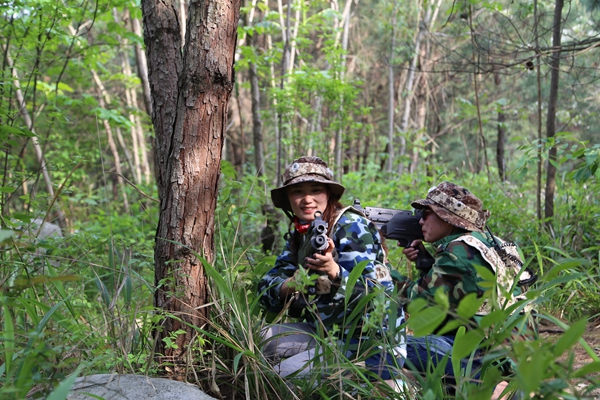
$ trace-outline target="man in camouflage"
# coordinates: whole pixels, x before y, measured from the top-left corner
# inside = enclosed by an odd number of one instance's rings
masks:
[[[414,208],[423,210],[423,217],[421,221],[425,241],[432,243],[435,250],[433,257],[435,261],[431,269],[419,271],[419,279],[413,281],[395,272],[393,273],[401,298],[405,303],[418,298],[432,299],[436,290],[442,288],[447,293],[451,308],[456,308],[461,300],[470,293],[476,293],[480,298],[487,289],[479,285],[484,280],[476,271],[476,266],[485,266],[500,279],[503,287],[512,287],[514,275],[508,276],[511,272],[505,270],[505,266],[493,249],[495,244],[494,239],[484,232],[485,224],[490,215],[489,211],[484,209],[481,201],[465,188],[449,182],[443,182],[428,192],[427,198],[411,203]],[[414,260],[420,251],[426,251],[419,241],[415,241],[412,246],[403,250],[409,259]],[[513,302],[521,293],[521,287],[514,284],[514,291],[510,297]],[[480,314],[486,314],[490,307],[483,305]],[[520,257],[516,251],[513,257]]]
[[[435,261],[429,269],[420,270],[418,279],[413,281],[393,270],[392,274],[398,288],[400,301],[405,304],[420,297],[432,301],[437,290],[443,290],[447,295],[450,305],[450,313],[438,330],[454,319],[454,312],[462,299],[469,294],[474,293],[479,297],[483,296],[487,288],[480,286],[484,280],[477,271],[476,267],[485,267],[495,274],[500,286],[504,286],[502,293],[509,304],[514,301],[522,293],[518,285],[512,285],[518,273],[511,274],[504,262],[499,258],[494,249],[495,240],[484,232],[485,224],[490,215],[489,210],[484,210],[481,200],[466,189],[453,183],[445,182],[430,190],[425,199],[414,201],[411,206],[424,212],[420,222],[425,242],[430,242],[435,250],[433,257]],[[407,337],[408,363],[419,371],[425,371],[429,362],[435,365],[446,356],[448,360],[445,369],[451,383],[454,372],[450,358],[457,325],[466,325],[467,329],[489,311],[489,305],[485,302],[472,322],[461,321],[448,333],[419,338]],[[427,252],[420,241],[415,241],[402,252],[413,262],[420,252]],[[481,366],[481,360],[476,358],[472,363],[471,369],[476,372]],[[514,288],[514,293],[506,293],[505,287]],[[515,251],[511,257],[517,258],[519,253]],[[462,368],[466,367],[466,360],[462,360]]]
[[[300,304],[299,322],[270,325],[263,334],[265,338],[264,352],[266,356],[280,362],[275,368],[283,377],[298,371],[307,372],[306,362],[314,358],[315,343],[313,336],[321,329],[327,331],[338,324],[340,341],[365,339],[360,328],[349,337],[346,328],[354,321],[348,321],[349,317],[364,296],[375,291],[385,304],[389,304],[389,292],[394,291],[389,266],[386,262],[381,236],[375,226],[358,211],[351,208],[343,208],[339,202],[344,190],[343,186],[332,180],[333,174],[324,161],[317,157],[301,157],[287,167],[282,177],[283,185],[271,191],[271,196],[274,206],[283,209],[293,222],[293,229],[286,236],[285,248],[277,258],[274,267],[259,281],[258,290],[261,303],[268,311],[278,313],[289,306],[289,314]],[[362,321],[358,326],[376,325],[380,331],[389,331],[388,327],[398,328],[398,335],[394,335],[391,351],[392,355],[379,356],[375,363],[390,362],[401,368],[405,353],[401,328],[404,322],[402,308],[392,322],[384,316],[375,317],[367,310],[361,313]],[[314,211],[320,211],[328,225],[328,247],[322,254],[315,253],[310,241],[312,233],[310,224],[315,218]],[[298,275],[301,268],[320,274],[317,280],[317,293],[311,296],[298,283]],[[347,293],[351,273],[357,266],[364,267],[351,292]],[[391,374],[385,373],[383,378],[388,380]],[[369,321],[369,318],[378,319],[378,322]]]

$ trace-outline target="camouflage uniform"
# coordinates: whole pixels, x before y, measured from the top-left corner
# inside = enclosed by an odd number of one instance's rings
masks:
[[[394,272],[394,277],[397,283],[399,295],[405,303],[418,298],[432,299],[437,288],[443,287],[448,295],[451,307],[456,307],[462,298],[473,292],[481,296],[486,290],[477,284],[483,280],[476,272],[475,266],[487,266],[491,271],[491,268],[477,250],[463,242],[454,240],[464,235],[464,232],[448,236],[432,244],[436,250],[434,254],[435,263],[430,270],[421,270],[419,279],[412,282],[409,278]],[[470,234],[487,243],[486,236],[475,231]]]
[[[495,246],[493,239],[484,233],[485,224],[490,215],[489,211],[483,209],[482,202],[466,189],[449,182],[444,182],[431,189],[425,199],[413,202],[412,206],[417,209],[429,208],[440,218],[456,228],[453,233],[433,243],[435,249],[433,266],[429,269],[420,271],[420,276],[415,282],[395,271],[392,273],[402,303],[407,303],[417,298],[432,299],[436,290],[444,290],[448,296],[451,309],[455,309],[463,298],[470,293],[475,293],[481,297],[487,289],[479,285],[484,280],[476,271],[476,266],[484,266],[497,275],[498,265],[493,265],[488,261],[493,259],[488,251]],[[454,373],[450,357],[454,340],[454,333],[448,332],[444,336],[432,335],[425,337],[407,337],[407,363],[422,372],[426,371],[428,363],[436,365],[446,357],[448,358],[445,368],[447,379],[452,384]],[[478,379],[481,366],[481,358],[459,360],[463,369],[471,362],[470,369],[475,372],[474,378]],[[516,287],[513,296],[520,294],[520,290]],[[452,318],[449,313],[446,323]]]
[[[326,328],[339,323],[352,313],[354,307],[370,288],[380,286],[385,291],[393,291],[393,285],[388,265],[384,264],[385,258],[380,236],[374,225],[356,212],[348,210],[340,217],[330,236],[334,243],[338,257],[337,261],[341,268],[341,281],[337,289],[333,285],[331,293],[317,296],[311,300],[317,309],[317,313],[305,312],[305,318],[314,328],[320,320]],[[297,254],[290,250],[291,242],[287,242],[283,252],[278,256],[275,265],[260,281],[258,285],[258,291],[261,295],[260,300],[262,305],[271,312],[280,312],[285,304],[285,300],[280,298],[280,289],[285,280],[293,276],[304,258],[312,254],[312,249],[309,242],[311,232],[302,235],[303,241]],[[367,262],[355,287],[348,304],[344,302],[349,277],[354,267],[363,261]]]
[[[428,270],[421,270],[419,279],[413,281],[394,270],[393,275],[402,302],[406,303],[416,298],[432,299],[436,290],[442,286],[448,295],[451,308],[456,308],[461,300],[470,293],[475,293],[479,296],[483,295],[486,289],[478,285],[484,280],[477,272],[474,266],[485,266],[493,273],[505,280],[502,284],[506,287],[511,287],[512,282],[508,282],[506,271],[497,271],[501,264],[500,260],[496,265],[490,264],[492,252],[486,252],[495,245],[492,238],[483,231],[487,219],[490,215],[489,211],[482,209],[482,202],[466,189],[445,181],[429,192],[426,199],[413,202],[413,207],[420,209],[429,208],[437,214],[441,219],[458,228],[459,232],[447,236],[432,244],[435,249],[433,266]],[[514,298],[521,294],[521,290],[516,285],[513,294]],[[488,310],[487,306],[482,308],[481,313]],[[482,251],[488,255],[484,259]],[[479,250],[474,244],[479,244]]]
[[[336,324],[340,325],[339,338],[340,347],[348,343],[351,349],[362,340],[367,340],[365,326],[376,327],[368,332],[376,332],[378,344],[365,360],[365,365],[386,379],[391,377],[388,366],[402,367],[406,353],[404,335],[404,314],[401,306],[391,322],[387,316],[374,312],[372,305],[376,302],[388,310],[390,303],[390,294],[394,289],[389,266],[386,261],[381,237],[377,228],[358,211],[347,208],[338,212],[337,220],[330,226],[328,235],[334,243],[337,264],[341,267],[339,276],[325,293],[304,297],[311,306],[305,308],[300,322],[268,325],[263,332],[265,356],[281,362],[274,368],[283,376],[293,373],[304,374],[311,368],[310,361],[315,359],[315,343],[313,337],[317,332],[317,327],[328,330]],[[314,251],[310,243],[311,229],[305,233],[293,232],[289,237],[283,251],[277,258],[274,266],[260,281],[257,287],[261,305],[269,311],[279,313],[290,299],[281,299],[281,286],[300,269],[306,257],[311,257]],[[286,191],[286,187],[305,182],[319,182],[328,186],[330,200],[340,200],[345,187],[332,180],[333,174],[324,161],[317,157],[301,157],[288,166],[282,176],[283,185],[270,191],[274,206],[284,210],[289,217],[293,218],[292,211]],[[347,328],[354,322],[347,320],[362,298],[374,291],[378,291],[374,299],[369,302],[368,310],[360,312],[359,328],[349,337]],[[359,264],[362,271],[356,282],[349,282],[351,273]],[[380,335],[387,335],[390,346],[384,347]],[[345,355],[351,358],[355,354],[351,350]],[[346,293],[351,286],[352,292]]]

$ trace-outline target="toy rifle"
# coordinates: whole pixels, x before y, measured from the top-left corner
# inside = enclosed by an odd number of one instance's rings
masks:
[[[422,217],[422,210],[416,210],[414,211],[371,207],[362,208],[359,199],[354,200],[354,208],[363,212],[368,219],[372,221],[386,239],[397,240],[401,247],[410,247],[412,242],[417,239],[422,240],[423,238],[422,230],[419,222]],[[433,257],[427,252],[420,251],[417,257],[416,264],[417,269],[423,270],[427,270],[431,268],[434,262]]]
[[[311,223],[311,227],[310,231],[312,235],[310,239],[310,243],[315,253],[323,254],[328,246],[328,238],[327,233],[328,227],[328,223],[322,219],[322,215],[323,215],[321,211],[316,211],[314,214],[314,219]],[[310,295],[315,295],[317,292],[317,287],[314,285],[307,288],[307,293]]]

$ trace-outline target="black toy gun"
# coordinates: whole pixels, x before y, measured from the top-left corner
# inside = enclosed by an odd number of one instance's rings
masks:
[[[314,219],[311,223],[312,232],[312,236],[310,240],[311,245],[316,252],[322,254],[324,253],[328,246],[327,232],[328,228],[328,223],[322,219],[322,212],[317,210],[314,214]]]
[[[322,219],[322,215],[323,215],[321,211],[316,211],[314,214],[314,219],[311,223],[311,227],[310,231],[312,235],[310,239],[310,243],[315,253],[324,254],[324,253],[328,246],[328,238],[327,233],[328,227],[328,223]],[[314,285],[307,288],[308,295],[313,295],[317,294],[317,287]]]
[[[422,210],[416,210],[413,211],[371,207],[362,208],[360,204],[360,200],[356,199],[353,206],[358,210],[363,212],[368,219],[372,221],[386,239],[396,240],[403,247],[409,247],[414,240],[423,240],[422,230],[419,222],[422,217]],[[416,269],[425,270],[430,269],[434,262],[433,258],[429,253],[420,251],[416,261]]]
[[[328,246],[328,238],[327,234],[328,228],[328,223],[322,219],[322,212],[317,210],[314,214],[314,219],[311,223],[309,231],[312,235],[310,238],[310,244],[315,253],[324,254],[324,253]],[[288,312],[288,315],[293,318],[300,318],[304,309],[308,304],[307,299],[303,294],[299,294],[292,304]],[[306,295],[316,295],[318,291],[316,283],[306,288]]]

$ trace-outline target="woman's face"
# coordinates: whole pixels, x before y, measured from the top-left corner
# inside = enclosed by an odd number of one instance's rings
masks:
[[[429,208],[425,208],[423,211],[422,217],[419,222],[422,228],[423,235],[424,237],[424,241],[431,243],[435,242],[451,234],[454,230],[454,226],[450,224],[443,220]]]
[[[324,212],[327,206],[329,195],[329,193],[326,185],[318,182],[305,182],[293,185],[287,188],[287,194],[293,213],[301,220],[308,222],[314,221],[314,212],[319,211]]]

